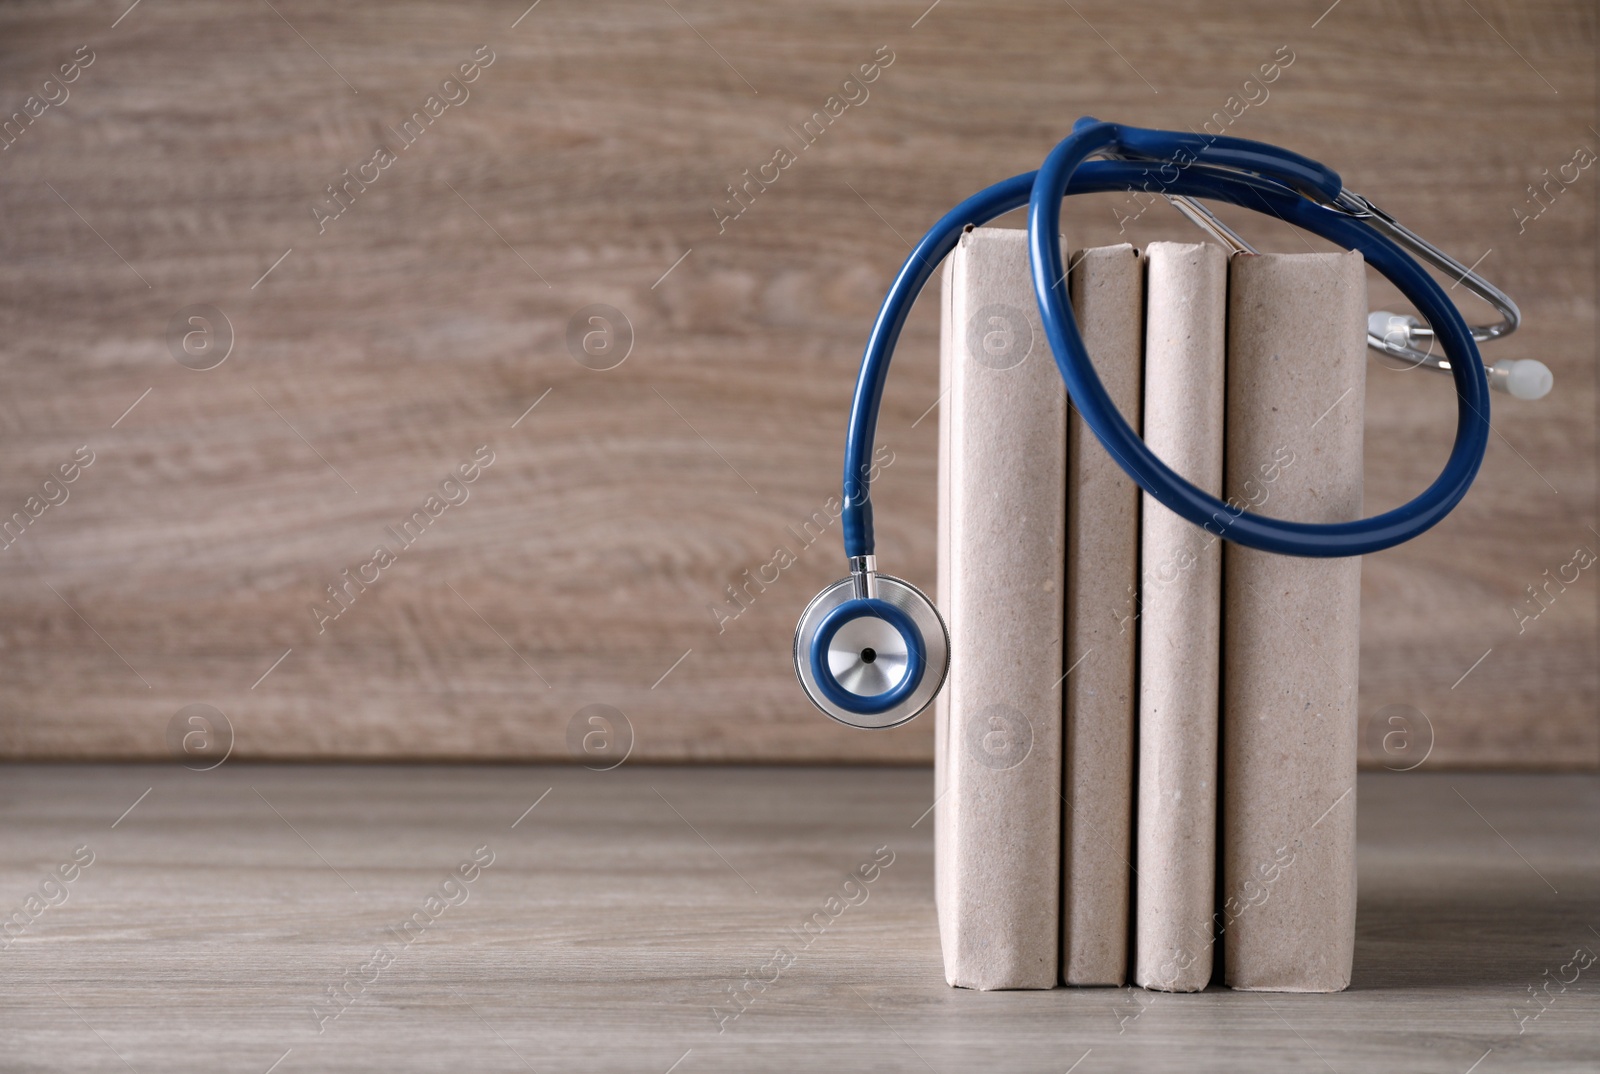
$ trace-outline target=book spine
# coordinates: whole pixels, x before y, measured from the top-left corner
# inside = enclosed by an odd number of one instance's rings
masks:
[[[1342,990],[1350,981],[1355,929],[1355,797],[1361,560],[1282,557],[1230,544],[1225,553],[1223,740],[1222,890],[1217,915],[1224,936],[1224,983],[1239,989],[1318,992]],[[1226,489],[1230,508],[1317,524],[1361,517],[1367,297],[1363,261],[1358,253],[1236,256],[1230,272]]]
[[[1073,410],[1068,416],[1064,721],[1061,959],[1062,982],[1069,985],[1123,985],[1127,977],[1136,673],[1138,543],[1140,492]],[[1142,424],[1143,265],[1132,245],[1085,249],[1072,257],[1069,284],[1075,319],[1097,373],[1117,407],[1137,432]]]
[[[950,594],[950,403],[952,347],[953,265],[948,258],[943,267],[941,285],[941,357],[939,374],[936,531],[936,581],[934,598],[948,622]],[[951,796],[946,793],[952,779],[948,754],[950,709],[948,685],[935,699],[935,770],[933,808],[935,856],[935,906],[944,958],[947,964],[953,959],[951,909],[954,904],[953,877],[953,857],[949,847],[953,822]]]
[[[947,981],[952,985],[984,989],[1052,988],[1058,981],[1061,740],[1061,672],[1065,509],[1066,397],[1034,308],[1025,231],[981,228],[964,234],[951,265],[951,329],[943,357],[950,375],[948,463],[948,619],[953,663],[947,686],[949,721],[945,755],[950,800],[944,946]]]
[[[1134,978],[1143,988],[1192,992],[1205,988],[1212,975],[1214,940],[1212,922],[1215,882],[1222,548],[1213,535],[1185,521],[1144,493],[1141,526],[1137,808]],[[1147,252],[1144,409],[1145,443],[1183,477],[1216,496],[1222,492],[1223,468],[1227,294],[1227,261],[1220,247],[1209,244],[1154,243]]]

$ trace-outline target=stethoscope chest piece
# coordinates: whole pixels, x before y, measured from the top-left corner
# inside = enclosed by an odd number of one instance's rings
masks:
[[[857,578],[844,578],[825,589],[805,608],[796,631],[793,654],[797,676],[811,701],[828,716],[850,726],[865,729],[889,728],[910,720],[927,707],[942,686],[948,669],[949,647],[947,630],[932,601],[912,584],[891,576],[874,574],[871,595],[859,596]]]

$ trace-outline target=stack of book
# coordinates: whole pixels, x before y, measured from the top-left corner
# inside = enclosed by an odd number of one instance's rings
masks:
[[[936,712],[936,900],[947,981],[981,990],[1134,983],[1153,990],[1196,991],[1215,981],[1236,989],[1336,992],[1350,983],[1355,917],[1355,794],[1360,561],[1276,557],[1218,539],[1227,517],[1204,529],[1178,518],[1130,481],[1072,409],[1036,316],[1024,231],[982,227],[963,236],[944,280],[937,593],[951,632],[951,669]],[[1178,474],[1240,510],[1315,523],[1360,518],[1366,322],[1365,266],[1357,253],[1228,256],[1214,244],[1156,243],[1142,253],[1127,245],[1073,251],[1068,264],[1073,311],[1099,377],[1125,418]]]

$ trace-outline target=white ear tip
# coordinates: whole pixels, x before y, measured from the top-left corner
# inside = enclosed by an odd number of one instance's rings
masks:
[[[1421,323],[1415,316],[1395,314],[1387,311],[1375,311],[1368,314],[1368,334],[1392,345],[1407,346],[1411,345],[1411,329],[1420,327]]]
[[[1550,394],[1550,387],[1555,387],[1555,375],[1545,363],[1535,359],[1502,359],[1494,364],[1494,377],[1491,384],[1514,399],[1542,399]]]
[[[1553,374],[1545,364],[1535,359],[1503,360],[1496,363],[1496,369],[1506,369],[1506,390],[1513,397],[1526,400],[1537,400],[1548,394],[1553,386]]]

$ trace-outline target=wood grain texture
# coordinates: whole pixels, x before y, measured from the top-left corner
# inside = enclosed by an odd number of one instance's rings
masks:
[[[611,773],[540,767],[253,766],[230,763],[207,775],[154,766],[8,766],[0,772],[0,908],[9,915],[80,845],[95,858],[2,954],[11,985],[0,999],[0,1044],[8,1070],[119,1071],[313,1071],[560,1071],[697,1074],[715,1071],[962,1070],[1119,1071],[1395,1070],[1459,1074],[1481,1059],[1479,1070],[1589,1072],[1600,1049],[1600,1003],[1588,968],[1573,978],[1574,950],[1600,951],[1591,927],[1600,883],[1592,836],[1600,816],[1600,785],[1592,775],[1368,774],[1360,782],[1360,912],[1352,989],[1336,996],[1267,996],[1213,989],[1189,996],[1103,988],[984,993],[944,984],[932,900],[932,833],[923,815],[933,798],[931,773],[907,769],[623,767]],[[480,847],[493,863],[430,912],[427,901]],[[878,850],[888,862],[835,914],[823,908]],[[739,1017],[720,1024],[714,1011],[749,974],[762,977]],[[328,989],[349,983],[350,1003],[322,1024]],[[421,912],[433,919],[406,944],[392,931]],[[394,954],[382,972],[361,970],[381,944]],[[781,972],[761,969],[778,946],[795,957]],[[825,924],[807,944],[795,932],[820,913]]]
[[[0,557],[0,753],[13,757],[163,757],[173,714],[203,702],[229,715],[238,757],[566,758],[567,723],[585,704],[612,704],[632,720],[638,758],[928,760],[933,721],[866,737],[819,718],[793,683],[788,649],[799,608],[843,568],[830,511],[854,367],[877,301],[913,237],[962,196],[1036,164],[1079,114],[1185,129],[1222,113],[1229,133],[1281,142],[1337,166],[1352,186],[1492,276],[1522,303],[1527,327],[1489,356],[1539,356],[1555,369],[1558,393],[1536,407],[1496,402],[1497,435],[1474,493],[1434,534],[1366,562],[1362,716],[1408,705],[1410,753],[1384,754],[1382,732],[1362,736],[1369,763],[1409,764],[1431,727],[1429,765],[1600,765],[1599,583],[1588,570],[1531,623],[1514,609],[1595,536],[1595,183],[1591,166],[1531,222],[1528,188],[1595,143],[1593,10],[1580,2],[1382,5],[1305,3],[897,4],[567,3],[225,4],[211,0],[110,6],[70,0],[0,9],[0,118],[19,111],[83,45],[95,58],[0,155],[0,518],[9,518],[80,445],[96,460]],[[936,312],[926,300],[911,321],[879,429],[895,460],[878,485],[879,554],[886,567],[924,585],[933,579],[936,434]],[[1368,506],[1388,508],[1430,482],[1449,445],[1449,386],[1425,374],[1371,371]],[[495,463],[323,633],[310,611],[481,444]],[[1192,236],[1167,208],[1099,195],[1067,213],[1069,247]],[[175,362],[167,337],[175,313],[202,302],[226,314],[236,341],[223,365],[202,373]],[[624,364],[602,373],[577,363],[566,340],[576,313],[599,302],[625,314],[635,339]],[[400,128],[485,44],[494,59],[407,149]],[[384,144],[396,155],[321,232],[312,210]],[[730,223],[713,214],[783,146],[797,158]],[[1267,250],[1304,249],[1287,227],[1228,213]],[[805,149],[801,127],[836,95],[857,98]],[[1244,80],[1292,52],[1264,98]],[[894,61],[860,90],[840,82],[888,54]]]

